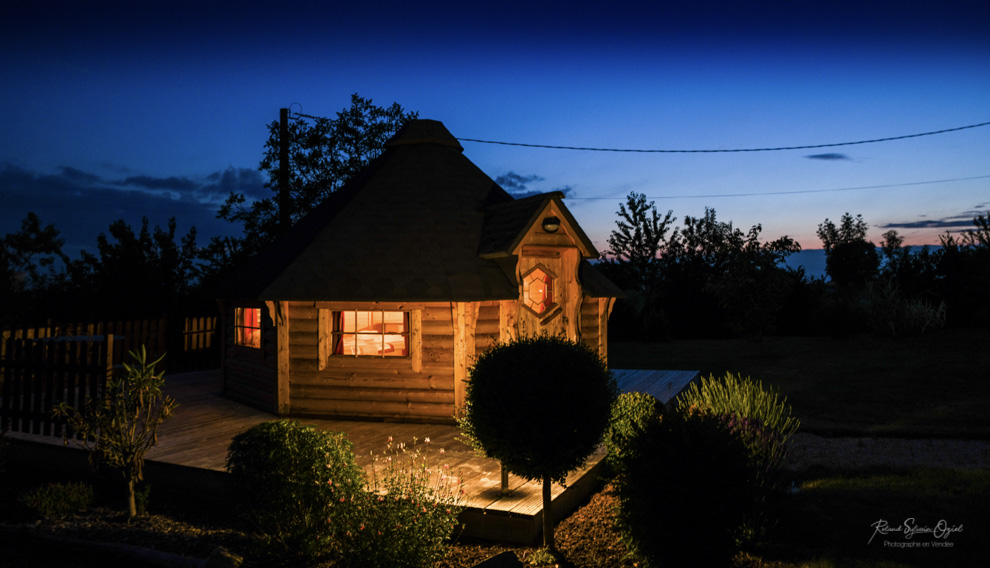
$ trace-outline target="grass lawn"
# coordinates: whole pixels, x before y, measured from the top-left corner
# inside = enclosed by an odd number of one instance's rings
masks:
[[[985,418],[990,402],[990,330],[966,330],[949,329],[918,337],[889,338],[864,335],[845,338],[817,337],[769,337],[760,344],[745,340],[687,340],[658,343],[618,342],[609,345],[609,363],[612,368],[701,370],[703,376],[731,371],[747,375],[779,388],[787,397],[801,421],[802,431],[830,435],[871,435],[917,437],[949,437],[990,439],[990,422]]]
[[[829,472],[818,475],[810,474],[798,484],[799,490],[784,509],[777,529],[766,546],[756,553],[767,563],[775,561],[807,568],[858,567],[966,567],[986,565],[985,535],[990,528],[990,470],[922,470],[913,471]],[[911,528],[920,530],[909,537]],[[961,529],[957,533],[946,529]]]

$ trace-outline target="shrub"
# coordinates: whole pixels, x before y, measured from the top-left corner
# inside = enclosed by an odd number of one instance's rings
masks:
[[[451,474],[447,465],[431,466],[426,452],[416,444],[416,438],[408,448],[404,443],[394,444],[390,438],[385,452],[376,457],[371,477],[371,491],[354,495],[352,499],[332,505],[341,510],[334,537],[339,546],[341,565],[351,567],[431,567],[445,555],[448,541],[457,525],[463,491],[459,479]]]
[[[543,524],[544,546],[554,550],[550,487],[552,481],[563,482],[569,472],[581,466],[598,446],[609,419],[610,408],[617,395],[616,382],[599,355],[585,344],[572,342],[560,336],[541,335],[536,337],[523,337],[506,344],[497,344],[479,357],[471,370],[467,387],[465,412],[460,424],[465,435],[484,455],[500,460],[507,470],[526,479],[543,481]]]
[[[745,446],[754,486],[756,501],[746,522],[745,532],[747,540],[762,537],[775,524],[776,508],[786,492],[787,483],[782,470],[787,451],[787,440],[799,428],[799,420],[793,416],[785,398],[774,390],[766,388],[758,381],[728,373],[718,380],[711,376],[693,384],[679,397],[677,407],[679,412],[701,412],[712,415],[722,422]]]
[[[922,335],[927,331],[941,329],[945,326],[946,312],[945,303],[941,302],[938,308],[933,308],[930,302],[920,298],[908,299],[895,284],[887,283],[883,285],[869,286],[867,300],[871,328],[876,335],[903,336]]]
[[[129,519],[137,515],[136,485],[143,480],[144,456],[149,449],[157,444],[157,428],[171,415],[177,404],[173,398],[163,393],[164,373],[155,367],[164,359],[164,355],[148,363],[146,350],[143,344],[139,350],[128,352],[133,362],[123,364],[126,373],[113,375],[107,379],[102,400],[86,399],[82,412],[62,401],[53,410],[55,416],[66,420],[69,428],[66,433],[66,443],[70,429],[78,434],[77,443],[90,452],[90,460],[93,465],[104,464],[120,472],[127,486],[128,510]]]
[[[607,461],[614,471],[633,456],[627,453],[635,450],[630,442],[643,434],[650,425],[651,421],[659,419],[660,413],[660,402],[654,397],[647,394],[635,392],[620,394],[612,405],[610,420],[604,435],[604,443],[607,450]]]
[[[90,485],[80,482],[68,482],[64,483],[53,483],[42,486],[24,495],[20,501],[35,517],[47,520],[53,520],[63,518],[76,513],[85,512],[95,502],[95,494],[93,489]]]
[[[754,503],[753,484],[745,446],[720,417],[690,409],[684,413],[666,412],[644,422],[645,428],[634,436],[624,439],[615,486],[619,504],[616,514],[616,524],[630,552],[651,566],[675,567],[686,566],[712,567],[728,565],[736,550],[744,523]]]
[[[303,426],[297,421],[281,420],[259,424],[234,437],[229,448],[226,466],[242,490],[246,515],[260,533],[264,550],[269,555],[289,559],[314,560],[328,553],[338,508],[331,506],[342,499],[349,500],[360,494],[364,484],[363,473],[355,462],[351,447],[344,434],[318,430],[312,425]]]
[[[682,412],[693,406],[706,408],[714,414],[723,415],[735,414],[743,418],[759,420],[762,425],[780,433],[784,441],[796,432],[801,422],[792,415],[791,407],[780,393],[772,388],[766,387],[759,381],[733,373],[727,373],[722,377],[717,379],[712,375],[692,383],[677,399],[677,409]]]

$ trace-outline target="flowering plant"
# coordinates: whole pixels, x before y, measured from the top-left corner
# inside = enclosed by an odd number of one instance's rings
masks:
[[[384,452],[375,456],[369,474],[369,491],[357,494],[332,505],[341,509],[327,519],[333,526],[342,565],[358,567],[393,566],[424,567],[433,566],[445,553],[447,541],[457,527],[464,492],[462,480],[451,472],[448,465],[430,465],[429,437],[420,445],[415,437],[411,444],[397,443],[389,436]]]

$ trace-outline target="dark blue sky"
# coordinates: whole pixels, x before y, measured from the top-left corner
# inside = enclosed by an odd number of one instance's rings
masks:
[[[43,2],[5,10],[0,25],[0,66],[5,72],[0,104],[0,234],[14,230],[28,210],[62,230],[72,247],[95,247],[95,236],[118,217],[138,225],[143,214],[159,225],[176,215],[181,228],[196,225],[204,237],[233,229],[213,217],[219,203],[232,189],[262,196],[258,166],[269,123],[285,105],[308,114],[333,116],[356,92],[384,106],[394,101],[426,118],[442,120],[456,137],[557,145],[665,149],[721,149],[822,144],[912,134],[990,121],[990,16],[984,2],[665,2],[646,7],[621,3],[357,3],[343,7],[322,3],[271,4],[257,2],[77,3]],[[464,142],[466,155],[494,178],[514,173],[526,181],[520,191],[568,189],[568,205],[601,249],[613,224],[618,203],[630,190],[645,193],[679,217],[702,214],[706,205],[744,229],[762,222],[765,236],[795,235],[805,248],[817,248],[816,224],[848,212],[864,214],[874,238],[894,226],[913,244],[937,241],[937,233],[963,225],[990,206],[990,126],[952,133],[877,144],[779,152],[726,154],[619,154],[507,147]]]

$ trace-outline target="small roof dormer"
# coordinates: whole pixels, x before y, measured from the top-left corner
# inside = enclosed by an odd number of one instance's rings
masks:
[[[479,255],[483,258],[496,258],[519,254],[522,244],[539,238],[533,234],[542,231],[545,219],[556,218],[559,225],[554,233],[568,236],[570,246],[576,246],[584,259],[598,258],[599,253],[563,203],[564,194],[556,191],[492,205],[486,209],[485,222],[479,247]]]

